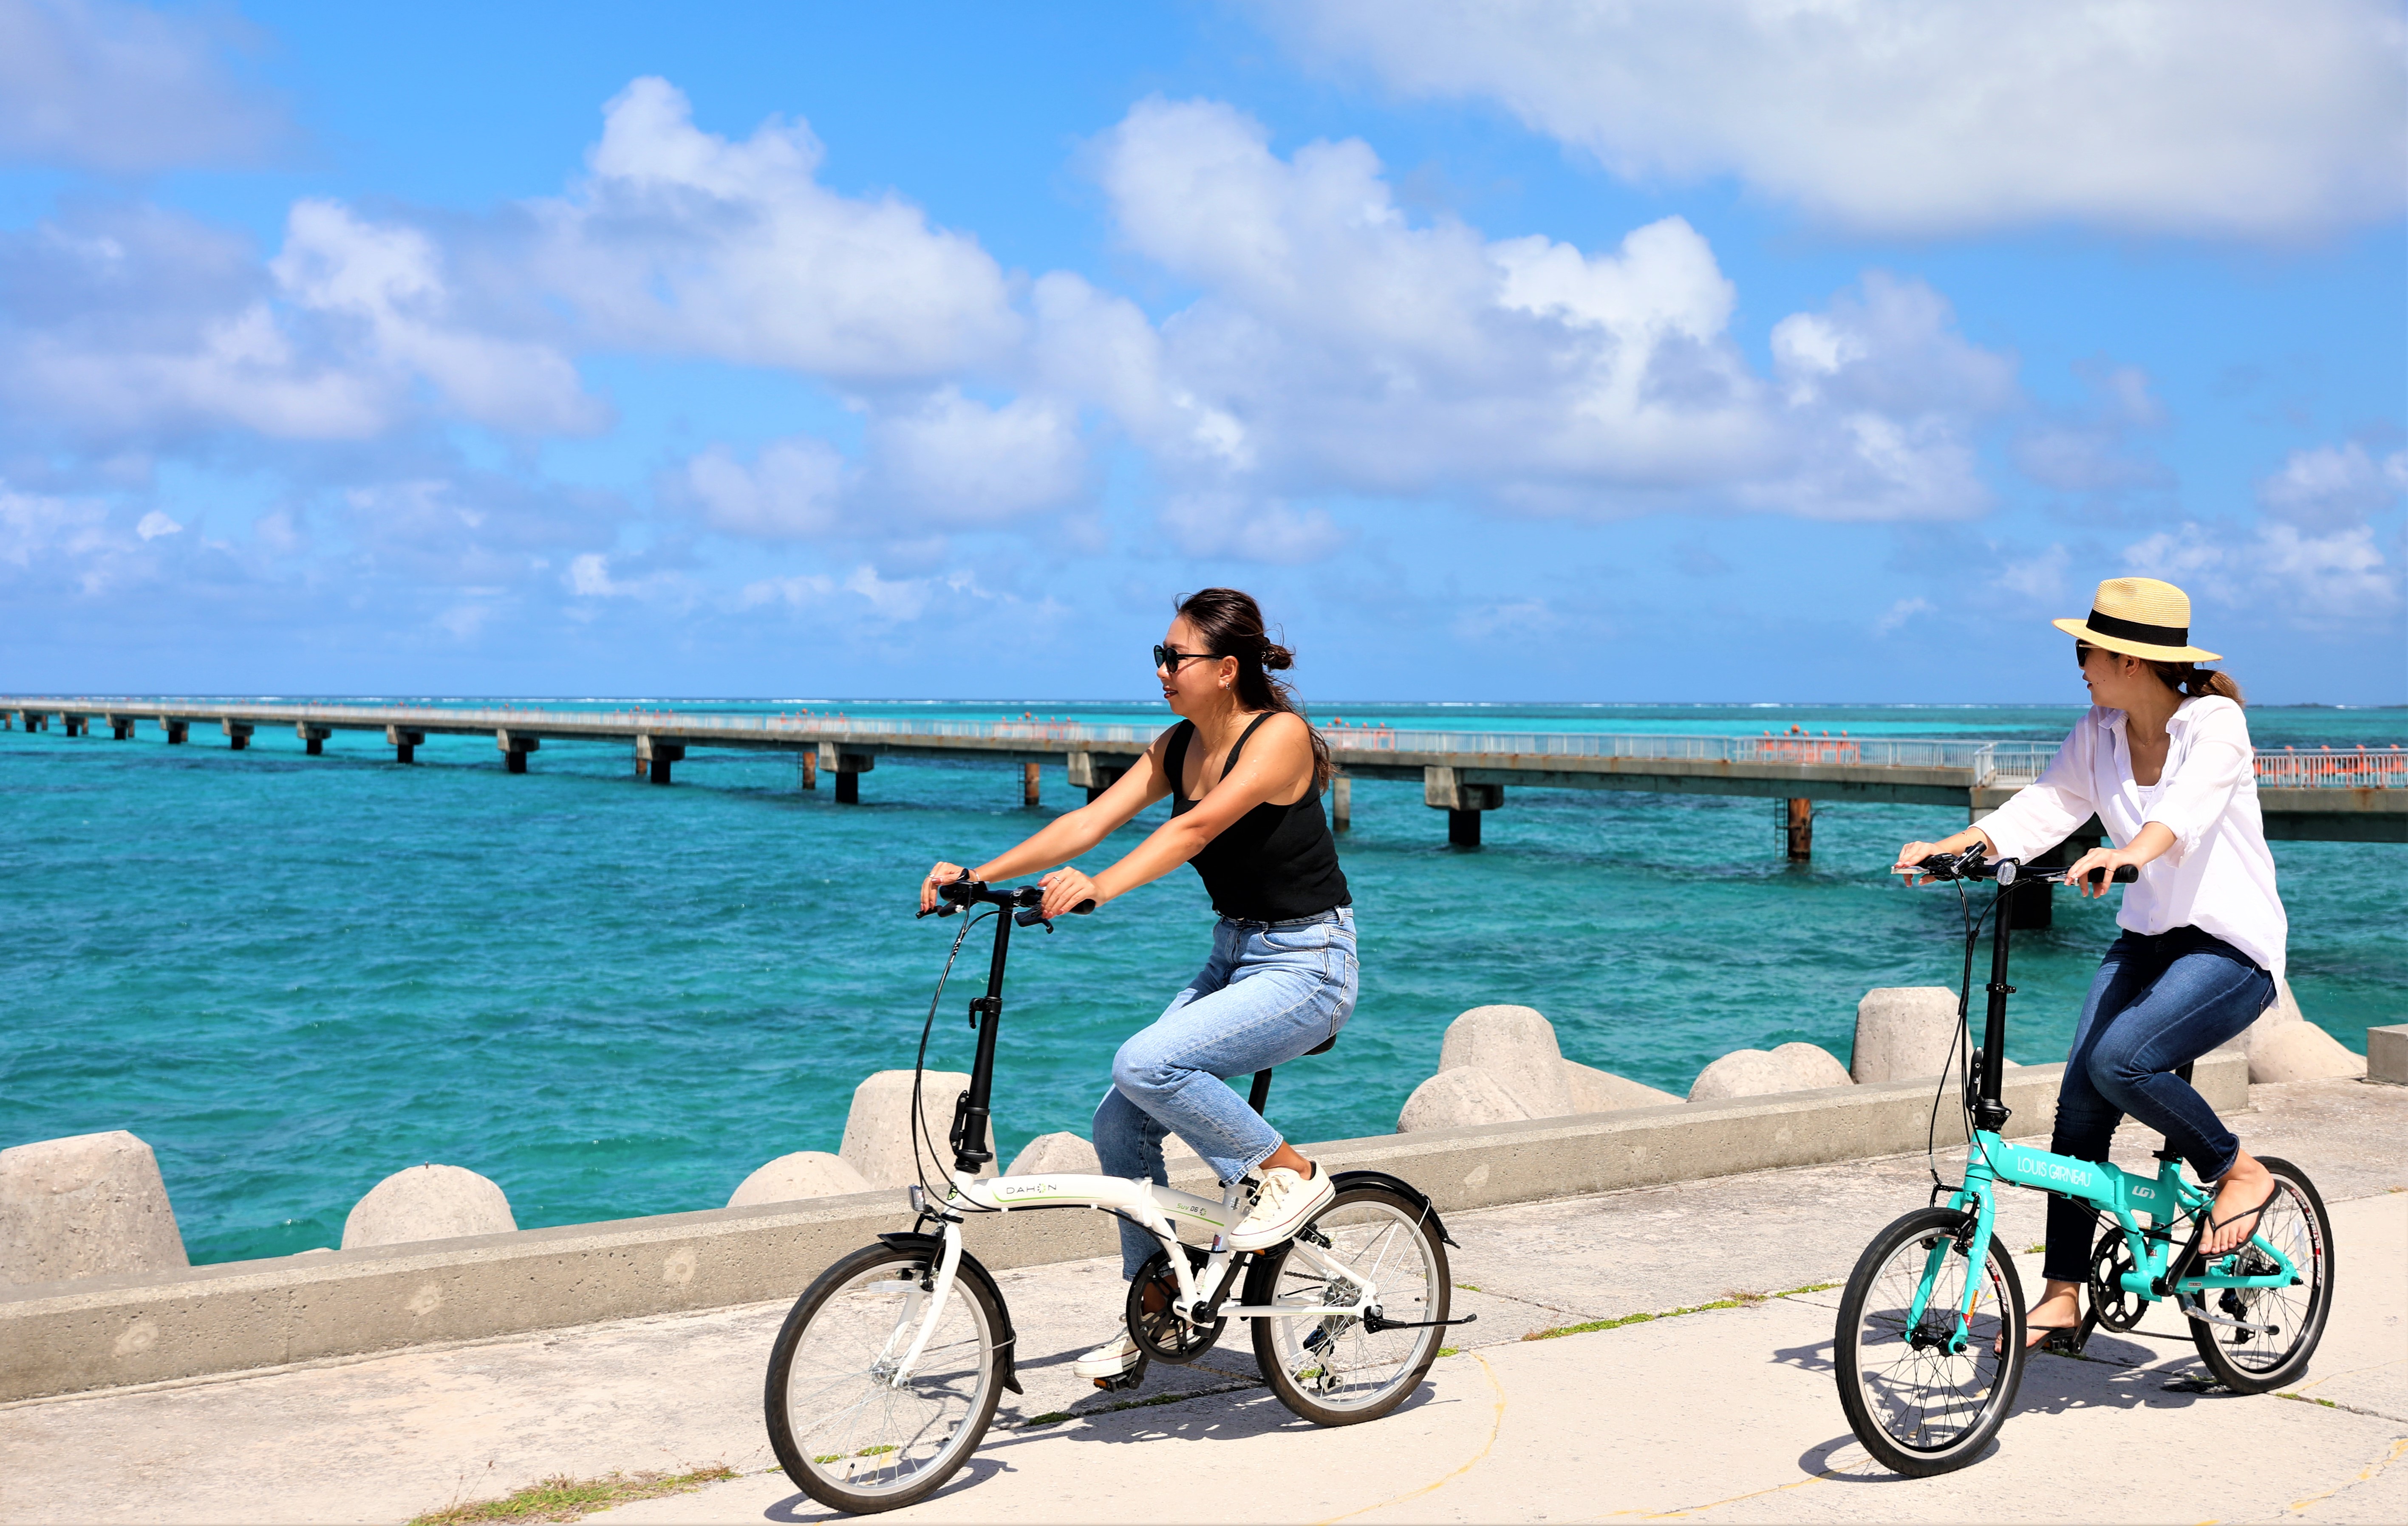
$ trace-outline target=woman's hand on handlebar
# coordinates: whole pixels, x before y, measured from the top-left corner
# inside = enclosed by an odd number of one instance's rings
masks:
[[[2115,871],[2128,867],[2137,870],[2155,859],[2156,854],[2102,846],[2087,851],[2064,871],[2064,882],[2074,890],[2078,895],[2094,898],[2102,897],[2109,891]]]
[[[939,860],[924,879],[920,888],[920,911],[924,915],[935,909],[939,903],[938,890],[939,884],[960,878],[967,872],[963,866]]]
[[[1929,877],[1916,874],[1916,870],[1923,860],[1947,851],[1939,845],[1928,842],[1916,841],[1908,843],[1899,849],[1893,872],[1910,875],[1910,884],[1917,886],[1933,883]]]
[[[1041,907],[1042,916],[1049,920],[1069,915],[1083,903],[1101,904],[1105,898],[1090,877],[1073,867],[1063,867],[1042,877],[1039,882],[1044,892]]]

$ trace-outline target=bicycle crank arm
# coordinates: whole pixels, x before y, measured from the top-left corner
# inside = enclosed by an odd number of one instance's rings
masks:
[[[2280,1327],[2251,1323],[2225,1317],[2184,1308],[2183,1313],[2186,1318],[2235,1329],[2251,1334],[2276,1335],[2280,1334]]]
[[[1389,1330],[1427,1329],[1464,1325],[1475,1322],[1478,1317],[1474,1314],[1453,1319],[1412,1322],[1388,1320],[1374,1310],[1364,1316],[1364,1326],[1368,1333],[1376,1333]]]

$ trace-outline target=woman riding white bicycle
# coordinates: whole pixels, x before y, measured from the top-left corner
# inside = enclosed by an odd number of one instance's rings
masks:
[[[1263,1249],[1288,1239],[1333,1197],[1329,1180],[1225,1084],[1224,1078],[1273,1067],[1331,1040],[1350,1017],[1358,990],[1354,918],[1320,796],[1331,772],[1326,746],[1269,672],[1289,668],[1293,654],[1268,638],[1256,601],[1237,590],[1213,588],[1184,598],[1154,657],[1165,701],[1183,721],[1166,733],[1104,793],[968,873],[975,881],[994,882],[1045,868],[1043,914],[1058,918],[1086,900],[1101,905],[1192,862],[1221,915],[1209,961],[1155,1021],[1122,1045],[1094,1120],[1094,1141],[1105,1174],[1167,1183],[1162,1140],[1173,1132],[1197,1150],[1224,1184],[1258,1177],[1254,1205],[1226,1238],[1235,1250]],[[1129,853],[1094,877],[1068,865],[1154,802],[1169,797],[1173,816]],[[1140,1353],[1125,1333],[1079,1360],[1078,1375],[1107,1382],[1137,1366]],[[1123,1220],[1124,1277],[1133,1280],[1159,1248],[1151,1234]],[[922,909],[936,906],[939,883],[961,877],[961,865],[939,861],[921,885]]]
[[[2053,621],[2076,638],[2076,658],[2094,702],[2037,781],[1971,827],[1940,843],[1907,843],[1897,861],[1903,872],[1928,856],[1980,846],[1991,856],[2030,861],[2097,815],[2114,846],[2093,849],[2068,868],[2068,883],[2103,868],[2089,893],[2104,895],[2112,871],[2129,864],[2140,872],[2118,910],[2120,935],[2106,953],[2075,1031],[2058,1096],[2052,1152],[2103,1162],[2117,1121],[2127,1114],[2162,1134],[2218,1192],[2199,1249],[2214,1256],[2245,1244],[2276,1183],[2188,1083],[2172,1072],[2239,1034],[2272,1003],[2285,960],[2287,924],[2258,806],[2253,749],[2233,679],[2194,665],[2220,659],[2189,644],[2190,601],[2177,587],[2149,578],[2116,578],[2100,583],[2088,619]],[[2094,1210],[2071,1198],[2049,1198],[2044,1294],[2028,1314],[2029,1342],[2064,1341],[2082,1325],[2079,1292],[2089,1276]]]

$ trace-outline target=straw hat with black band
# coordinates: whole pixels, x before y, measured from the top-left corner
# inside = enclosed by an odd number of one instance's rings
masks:
[[[2219,661],[2219,655],[2189,645],[2190,602],[2183,591],[2172,584],[2153,578],[2130,578],[2103,580],[2099,586],[2087,620],[2059,619],[2051,622],[2058,629],[2101,649],[2155,662],[2197,663]]]

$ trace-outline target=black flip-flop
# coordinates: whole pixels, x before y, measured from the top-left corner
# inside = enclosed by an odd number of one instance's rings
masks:
[[[2194,1254],[2201,1260],[2235,1254],[2247,1246],[2249,1238],[2245,1237],[2237,1245],[2222,1252],[2208,1252],[2203,1248],[2208,1236],[2222,1228],[2238,1222],[2244,1219],[2260,1218],[2282,1193],[2283,1186],[2278,1178],[2264,1199],[2254,1207],[2238,1211],[2221,1219],[2210,1219],[2196,1239]],[[2254,1223],[2250,1232],[2253,1236],[2258,1226]]]

